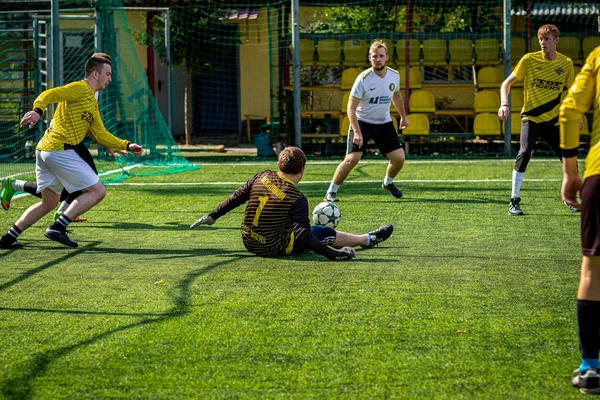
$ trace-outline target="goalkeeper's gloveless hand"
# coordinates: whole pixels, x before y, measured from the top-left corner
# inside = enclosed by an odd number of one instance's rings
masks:
[[[356,253],[353,247],[347,246],[345,246],[338,250],[335,259],[336,261],[349,260],[355,257]]]
[[[209,215],[205,215],[207,216],[204,216],[199,219],[190,226],[190,229],[194,229],[201,225],[211,225],[215,223],[216,221]]]

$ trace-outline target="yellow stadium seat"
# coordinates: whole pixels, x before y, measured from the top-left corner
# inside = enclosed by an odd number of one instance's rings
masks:
[[[398,120],[396,116],[395,115],[391,115],[391,120],[392,118],[393,125],[396,131],[397,133],[398,131]]]
[[[562,54],[567,56],[575,63],[581,63],[581,58],[580,54],[581,46],[581,42],[579,38],[572,36],[561,36],[559,42],[557,46],[557,51]]]
[[[409,109],[411,113],[417,112],[432,113],[436,112],[435,99],[433,93],[423,90],[416,90],[411,92],[409,99]]]
[[[346,91],[342,97],[341,106],[340,112],[346,113],[350,95],[350,91],[347,91],[347,93]]]
[[[328,39],[321,39],[317,44],[317,52],[318,56],[317,65],[327,66],[334,65],[341,65],[341,45],[339,39],[330,38]]]
[[[479,88],[500,88],[501,85],[504,79],[503,72],[500,68],[486,66],[480,69],[477,74],[477,83]]]
[[[340,136],[348,136],[349,131],[350,127],[350,123],[349,119],[347,115],[345,115],[342,120],[340,124],[340,130],[339,132]]]
[[[511,113],[511,135],[518,135],[520,134],[521,124],[521,120],[520,113],[516,112],[512,112],[514,113]]]
[[[409,126],[402,130],[401,133],[406,136],[411,135],[428,135],[430,132],[430,125],[428,116],[425,114],[408,114],[407,116],[410,123]]]
[[[421,51],[421,43],[416,39],[409,39],[409,47],[410,45],[409,54],[409,65],[417,65],[420,63]],[[406,39],[399,39],[395,46],[396,52],[396,65],[406,65]]]
[[[600,36],[591,36],[583,39],[582,45],[583,55],[583,59],[584,63],[585,61],[592,50],[593,50],[597,47],[600,46]]]
[[[423,65],[430,66],[437,66],[446,64],[446,60],[447,44],[445,40],[437,38],[431,38],[423,40]]]
[[[411,67],[409,70],[409,85],[410,89],[420,89],[422,86],[422,76],[420,70],[420,68],[416,67]],[[406,69],[401,67],[398,71],[400,78],[400,84],[401,88],[405,88],[406,76]]]
[[[525,39],[519,36],[512,36],[511,39],[511,64],[517,64],[520,59],[524,56],[526,52],[526,48]]]
[[[310,65],[314,64],[315,60],[316,52],[315,45],[312,39],[302,38],[300,40],[300,60],[301,64],[306,65]]]
[[[351,68],[348,68],[342,71],[341,81],[340,85],[340,89],[345,90],[351,89],[355,81],[358,76],[364,69],[362,68],[355,67]]]
[[[511,104],[511,111],[520,113],[523,107],[524,103],[524,89],[520,88],[511,88],[510,92]]]
[[[473,61],[473,43],[471,39],[463,38],[458,38],[450,40],[449,45],[449,64],[455,66],[472,65]]]
[[[541,47],[539,43],[539,40],[536,35],[532,35],[530,42],[530,48],[529,52],[536,52],[541,50]]]
[[[500,64],[501,60],[501,56],[500,43],[497,39],[491,38],[481,38],[476,40],[475,45],[476,61],[476,65],[495,65]]]
[[[500,106],[500,99],[499,94],[492,90],[484,90],[476,93],[474,99],[474,109],[475,113],[487,113],[485,112],[493,113],[497,113]]]
[[[501,135],[501,128],[500,121],[497,114],[489,113],[481,113],[476,115],[474,120],[473,127],[474,135],[480,136],[483,135]]]
[[[368,61],[367,57],[369,48],[369,44],[365,41],[360,39],[349,39],[344,41],[342,46],[344,55],[343,64],[349,66],[357,66],[366,67]]]

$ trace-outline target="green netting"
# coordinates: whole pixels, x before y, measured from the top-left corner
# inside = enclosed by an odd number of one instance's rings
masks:
[[[87,137],[86,143],[98,160],[98,169],[103,182],[120,181],[128,176],[168,174],[198,168],[186,159],[175,141],[151,91],[134,45],[134,40],[121,1],[85,2],[60,1],[60,51],[52,50],[52,21],[50,13],[50,2],[1,2],[0,7],[0,111],[0,176],[20,176],[29,180],[34,179],[35,146],[48,125],[54,108],[50,108],[37,126],[31,129],[20,128],[18,123],[23,114],[30,109],[37,94],[46,89],[82,79],[85,61],[95,52],[105,52],[112,56],[113,81],[106,90],[99,93],[100,112],[106,128],[116,136],[142,145],[146,150],[142,156],[118,156],[116,161],[112,161],[105,150]],[[53,67],[58,68],[59,74],[53,75]]]
[[[166,171],[188,167],[177,144],[254,145],[256,135],[271,135],[272,143],[295,144],[314,154],[337,155],[345,153],[345,98],[358,71],[368,68],[367,48],[374,39],[383,39],[388,44],[391,67],[398,69],[408,114],[426,115],[426,119],[413,118],[426,125],[404,135],[409,153],[416,156],[494,156],[507,154],[503,125],[494,122],[481,128],[479,114],[494,114],[493,107],[479,108],[480,93],[498,93],[501,81],[526,52],[539,50],[536,30],[545,23],[556,24],[563,34],[557,50],[571,57],[579,69],[588,54],[600,41],[598,30],[599,6],[592,2],[539,2],[513,1],[511,9],[504,11],[504,0],[467,0],[459,3],[448,0],[374,1],[299,1],[298,20],[293,20],[292,1],[130,0],[60,1],[62,48],[60,62],[62,83],[79,78],[80,64],[96,48],[117,58],[115,80],[99,98],[106,127],[117,135],[144,144],[150,152],[142,158],[145,168],[134,168],[134,172],[167,165]],[[26,131],[16,128],[16,122],[49,80],[39,73],[48,69],[44,47],[50,27],[50,1],[5,1],[0,4],[0,67],[0,161],[7,174],[20,171],[16,166],[31,158],[32,149],[42,131]],[[518,105],[522,91],[512,90],[515,118],[508,144],[513,153],[518,146]],[[296,23],[299,30],[300,73],[294,75],[292,30]],[[414,104],[423,90],[433,94],[435,112]],[[300,84],[300,108],[295,110],[293,85],[296,79]],[[504,40],[505,13],[509,13],[510,43]],[[299,144],[294,116],[301,113]],[[549,150],[542,142],[535,148],[539,153]]]

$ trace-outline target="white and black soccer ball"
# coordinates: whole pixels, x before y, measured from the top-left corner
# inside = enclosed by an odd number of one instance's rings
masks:
[[[341,213],[338,207],[334,203],[330,202],[321,202],[314,208],[312,216],[312,221],[314,225],[326,226],[331,228],[335,228],[339,224],[341,217]]]

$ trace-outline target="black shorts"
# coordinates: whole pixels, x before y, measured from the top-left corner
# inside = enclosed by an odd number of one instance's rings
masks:
[[[373,124],[365,122],[359,120],[358,122],[363,136],[363,145],[360,147],[353,143],[353,132],[351,127],[347,139],[347,153],[360,152],[365,153],[368,141],[372,138],[380,153],[385,156],[385,155],[403,147],[393,123],[392,122],[381,124]]]
[[[582,203],[581,216],[581,232],[582,254],[586,256],[600,256],[600,174],[586,178],[584,182],[581,191],[581,199]]]

